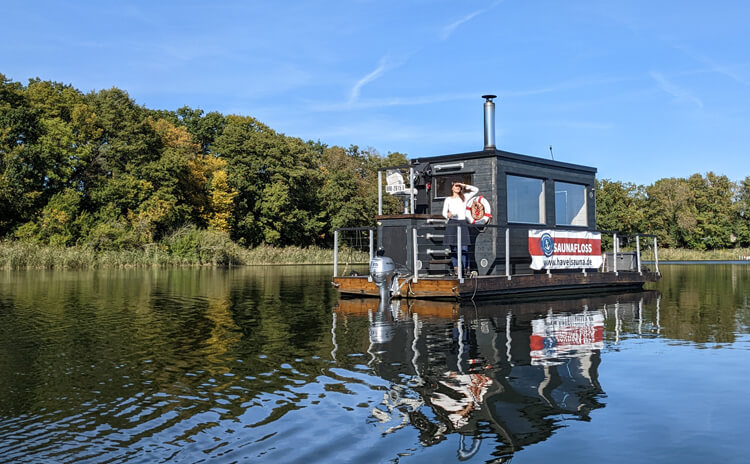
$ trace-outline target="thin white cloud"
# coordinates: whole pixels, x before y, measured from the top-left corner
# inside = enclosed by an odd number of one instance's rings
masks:
[[[315,127],[312,131],[316,137],[324,140],[337,139],[360,140],[362,146],[377,145],[379,150],[390,151],[404,150],[405,142],[422,143],[428,141],[431,146],[435,145],[455,143],[462,140],[476,140],[478,136],[481,144],[481,127],[477,130],[469,130],[438,128],[422,125],[404,123],[400,121],[384,120],[376,118],[372,119],[368,118],[354,123],[350,121],[342,124],[328,124],[325,128]],[[410,152],[409,155],[416,156],[427,154],[424,152]],[[433,149],[421,147],[428,152]],[[372,134],[378,134],[375,138]]]
[[[486,10],[482,9],[473,12],[467,15],[455,22],[443,28],[441,35],[441,38],[444,40],[448,39],[457,28],[461,25],[469,21],[480,14]]]
[[[484,8],[475,11],[468,14],[456,21],[443,28],[441,32],[441,37],[443,40],[447,40],[459,26],[471,20],[477,16],[486,12],[500,4],[504,0],[497,0],[490,5]]]
[[[670,44],[676,49],[682,52],[691,58],[709,67],[706,71],[719,74],[729,78],[734,81],[743,85],[750,85],[750,80],[736,72],[733,66],[728,66],[717,62],[711,58],[705,55],[696,53],[684,45],[675,43],[670,40]]]
[[[310,105],[310,111],[326,112],[347,111],[351,110],[381,108],[396,106],[408,106],[438,103],[474,98],[479,94],[460,93],[462,94],[449,94],[429,96],[401,97],[392,97],[377,99],[369,99],[352,101],[351,98],[347,103],[315,104]]]
[[[363,85],[381,76],[392,65],[387,65],[383,67],[379,66],[376,70],[359,80],[352,90],[351,98],[345,102],[323,103],[309,102],[308,110],[316,112],[335,112],[401,106],[412,106],[476,99],[486,91],[482,90],[421,96],[375,98],[367,99],[359,98],[360,90]],[[551,84],[545,87],[496,92],[500,101],[506,98],[515,98],[552,93],[568,89],[574,89],[602,83],[622,82],[634,78],[614,78],[591,76]]]
[[[717,63],[708,57],[704,56],[698,56],[697,59],[705,64],[709,66],[711,72],[717,73],[725,76],[738,83],[745,85],[750,85],[750,81],[736,72],[730,67]]]
[[[383,75],[388,66],[387,61],[387,57],[382,57],[377,68],[357,81],[350,91],[350,96],[348,102],[350,106],[355,104],[358,100],[361,92],[362,87]]]
[[[388,99],[365,102],[360,101],[361,92],[363,87],[368,84],[383,76],[387,71],[403,64],[407,61],[408,57],[416,52],[411,52],[397,62],[393,62],[388,55],[382,57],[377,67],[372,71],[358,80],[352,87],[350,91],[348,100],[345,105],[337,104],[318,107],[324,111],[358,108],[370,108],[374,107],[431,103],[437,101],[447,101],[441,97],[436,100],[430,97],[413,99],[408,99],[404,101],[401,99]],[[475,17],[486,12],[500,4],[504,0],[496,0],[488,6],[470,13],[457,21],[443,28],[441,35],[443,40],[447,39],[459,26],[469,21]]]
[[[673,96],[676,102],[685,102],[694,104],[700,108],[703,108],[703,101],[686,89],[683,88],[676,85],[667,79],[663,74],[656,72],[650,72],[650,76],[654,79],[663,91]]]

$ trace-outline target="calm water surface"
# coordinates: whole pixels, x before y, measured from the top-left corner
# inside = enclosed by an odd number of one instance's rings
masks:
[[[0,462],[109,462],[336,462],[613,462],[748,463],[750,355],[750,264],[662,265],[663,279],[645,292],[519,302],[437,303],[397,303],[379,309],[377,300],[339,299],[330,286],[331,267],[265,267],[222,270],[163,270],[74,272],[12,272],[0,274]]]

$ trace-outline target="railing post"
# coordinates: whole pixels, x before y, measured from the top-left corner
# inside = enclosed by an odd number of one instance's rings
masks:
[[[655,269],[657,274],[660,274],[658,266],[658,256],[657,239],[658,238],[654,237],[654,251],[655,265]]]
[[[334,263],[334,277],[338,277],[338,242],[339,232],[338,230],[334,230],[334,257],[333,255]]]
[[[410,181],[409,185],[410,191],[410,210],[411,214],[415,214],[415,209],[414,202],[415,204],[414,183],[414,168],[410,166],[409,171],[409,175]]]
[[[613,268],[615,275],[619,275],[617,271],[617,253],[618,249],[617,234],[613,233]]]
[[[418,255],[417,242],[417,228],[413,226],[412,233],[413,267],[413,280],[416,284],[418,281],[418,270],[417,259]]]
[[[369,259],[371,262],[374,256],[374,229],[370,229],[369,232]]]
[[[511,280],[510,263],[510,230],[506,226],[505,233],[505,266],[506,276],[508,280]]]
[[[378,215],[382,215],[382,171],[378,170],[378,202]]]
[[[369,229],[369,262],[372,262],[374,255],[374,229]],[[373,281],[372,276],[368,271],[368,282],[372,282]]]
[[[461,227],[460,223],[457,227],[457,263],[459,278],[459,283],[464,283],[463,273],[462,258],[462,236]]]
[[[642,276],[641,263],[641,259],[640,242],[639,240],[640,236],[636,234],[636,238],[637,254],[636,253],[637,268],[640,276],[641,274]]]

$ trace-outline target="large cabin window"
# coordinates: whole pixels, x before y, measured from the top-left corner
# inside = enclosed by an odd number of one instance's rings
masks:
[[[508,222],[535,224],[541,224],[545,223],[544,181],[541,179],[517,176],[511,175],[507,175],[507,200]]]
[[[452,195],[451,189],[452,183],[455,181],[465,184],[472,185],[472,178],[471,174],[459,173],[458,174],[444,175],[433,177],[434,186],[432,186],[434,194],[434,198],[437,199],[448,197]]]
[[[586,187],[582,185],[562,182],[555,182],[555,203],[556,225],[588,226],[587,217]]]

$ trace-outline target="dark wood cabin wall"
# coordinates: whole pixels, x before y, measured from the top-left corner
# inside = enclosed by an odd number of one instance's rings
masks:
[[[390,257],[398,267],[411,267],[411,257],[408,253],[409,245],[409,238],[410,230],[408,226],[413,222],[409,220],[390,220],[380,227],[379,226],[377,241],[378,239],[378,248],[382,247],[385,251],[386,256]]]
[[[471,174],[472,178],[471,184],[478,188],[478,195],[484,196],[489,203],[493,216],[492,223],[496,222],[494,216],[497,211],[498,199],[496,186],[497,182],[497,157],[493,156],[463,160],[464,168],[434,175]],[[451,270],[449,255],[436,253],[428,254],[427,250],[439,250],[448,248],[442,245],[442,238],[427,239],[424,234],[439,235],[443,236],[445,229],[444,223],[427,226],[422,223],[419,227],[418,250],[418,258],[423,264],[423,272],[428,269],[434,273],[445,273]],[[493,262],[497,252],[497,239],[487,240],[485,235],[475,230],[471,231],[473,247],[470,254],[471,268],[475,270],[479,269],[479,260],[475,258],[477,249],[482,250],[480,256],[494,256],[490,261]],[[430,213],[434,215],[442,215],[444,198],[434,199],[434,192],[430,192]],[[453,163],[447,161],[433,164],[436,165]],[[491,236],[496,237],[496,231]]]
[[[433,178],[445,175],[462,174],[472,174],[472,185],[478,188],[479,194],[487,198],[490,203],[493,214],[493,217],[496,210],[497,200],[497,192],[494,187],[496,180],[496,169],[497,159],[494,155],[490,157],[473,159],[462,161],[464,165],[463,169],[459,169],[433,174]],[[431,214],[438,215],[442,215],[442,211],[444,198],[434,199],[434,192],[430,192],[430,196]],[[446,164],[453,164],[446,162],[444,163],[435,163],[435,165]]]
[[[587,194],[594,189],[595,173],[503,158],[491,156],[463,160],[464,168],[437,174],[442,175],[472,173],[472,183],[490,203],[493,217],[490,224],[496,226],[472,230],[472,245],[469,256],[471,268],[483,275],[505,273],[505,227],[510,228],[510,261],[512,274],[534,273],[529,267],[530,259],[528,252],[528,229],[555,228],[554,182],[559,181],[587,185]],[[412,269],[412,255],[406,251],[411,248],[412,228],[416,226],[418,231],[418,259],[422,264],[421,274],[443,274],[450,270],[449,254],[440,252],[447,248],[441,243],[445,227],[441,224],[428,225],[423,221],[404,219],[385,221],[389,230],[381,230],[390,236],[389,244],[401,249],[392,251],[398,265]],[[505,198],[507,190],[506,178],[507,174],[545,179],[545,212],[546,223],[537,225],[521,224],[508,225]],[[419,197],[417,203],[429,207],[419,213],[441,215],[444,199],[434,199],[434,192],[430,191],[427,195]],[[588,220],[590,226],[584,229],[595,229],[595,198],[589,197]],[[431,165],[447,164],[455,161],[445,160]],[[398,232],[388,226],[404,228]],[[404,240],[400,246],[395,243]],[[484,259],[487,266],[482,266]]]

